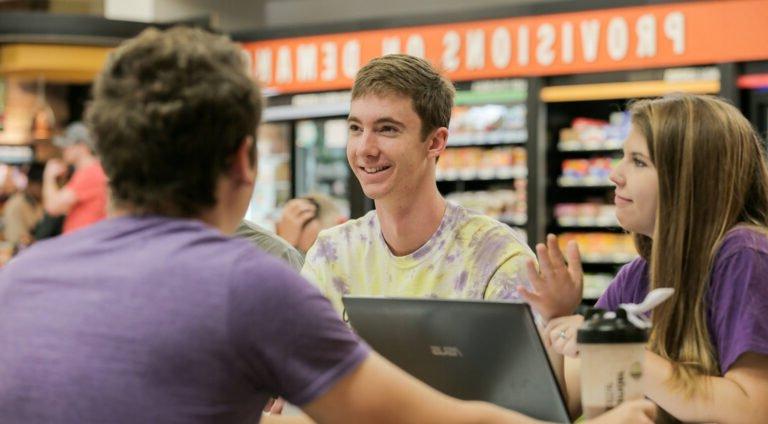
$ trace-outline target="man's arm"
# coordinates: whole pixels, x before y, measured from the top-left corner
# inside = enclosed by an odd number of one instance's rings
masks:
[[[56,179],[66,172],[66,166],[61,160],[52,159],[46,165],[43,177],[43,205],[45,210],[49,215],[58,216],[68,213],[77,200],[76,194],[70,189],[66,187],[59,188]]]
[[[377,423],[461,423],[465,424],[500,423],[540,423],[541,421],[487,403],[471,401],[461,401],[442,394],[415,379],[374,353],[355,370],[340,380],[328,392],[301,408],[318,423],[343,423],[354,422]],[[656,414],[655,404],[646,400],[637,400],[625,403],[593,420],[586,421],[585,424],[607,424],[611,423],[640,424],[652,424]],[[306,417],[282,417],[269,416],[264,419],[264,424],[308,424],[313,422]]]
[[[436,391],[410,376],[375,353],[372,354],[356,369],[340,380],[325,393],[302,408],[306,413],[319,423],[361,422],[370,423],[491,423],[533,423],[537,421],[514,412],[508,411],[486,403],[461,401],[451,398]]]

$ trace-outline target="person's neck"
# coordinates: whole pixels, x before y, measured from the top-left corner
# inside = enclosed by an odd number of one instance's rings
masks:
[[[191,216],[186,218],[172,215],[154,214],[160,216],[167,216],[168,218],[189,219],[200,221],[226,234],[232,233],[231,224],[231,219],[227,219],[225,211],[218,207],[207,209],[195,216]],[[110,218],[118,218],[132,216],[143,215],[137,209],[129,206],[114,206],[109,209],[107,216]]]
[[[217,178],[214,196],[217,200],[214,205],[203,209],[195,215],[187,217],[187,219],[195,219],[217,229],[227,235],[233,235],[246,212],[247,206],[254,187],[252,182],[246,183],[223,176]],[[137,208],[111,198],[109,210],[109,217],[117,217],[137,214]]]
[[[83,155],[75,161],[74,165],[75,169],[82,169],[92,164],[97,161],[96,157],[95,157],[91,155]]]
[[[404,256],[413,253],[426,243],[436,232],[444,216],[446,207],[446,202],[435,186],[424,195],[412,195],[405,199],[388,199],[375,202],[377,215],[384,239],[395,256]]]

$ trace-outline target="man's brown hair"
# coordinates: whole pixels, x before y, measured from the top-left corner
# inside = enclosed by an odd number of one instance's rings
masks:
[[[246,137],[255,135],[262,108],[259,89],[247,73],[241,50],[227,38],[196,29],[179,27],[164,31],[149,29],[122,44],[110,57],[94,85],[92,102],[86,115],[96,140],[96,149],[108,177],[114,205],[139,213],[189,217],[215,205],[215,184]]]
[[[352,100],[371,94],[379,96],[396,94],[405,96],[411,99],[413,108],[421,120],[421,132],[423,142],[434,129],[449,126],[455,91],[453,84],[444,77],[427,61],[416,57],[402,54],[391,54],[374,59],[358,71],[352,91]]]

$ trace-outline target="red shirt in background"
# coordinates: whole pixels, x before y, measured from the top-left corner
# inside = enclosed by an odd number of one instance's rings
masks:
[[[84,168],[76,170],[66,187],[74,193],[76,197],[76,201],[68,213],[64,221],[62,232],[65,234],[86,226],[103,219],[106,217],[107,194],[107,180],[103,170],[99,162],[96,162]]]

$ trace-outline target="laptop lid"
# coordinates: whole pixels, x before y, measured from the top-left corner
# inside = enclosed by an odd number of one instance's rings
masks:
[[[486,401],[545,421],[570,422],[566,406],[536,327],[529,304],[482,301],[388,298],[345,296],[343,301],[350,323],[357,333],[377,352],[412,375],[444,393],[460,399]]]

